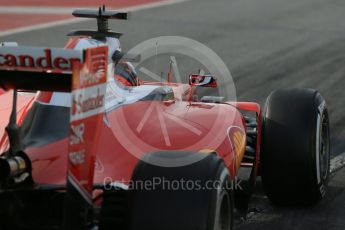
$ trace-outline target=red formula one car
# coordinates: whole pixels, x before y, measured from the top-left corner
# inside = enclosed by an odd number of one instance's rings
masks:
[[[234,209],[245,213],[258,176],[261,176],[265,191],[271,201],[279,205],[309,205],[317,203],[324,195],[329,169],[329,122],[325,101],[317,91],[308,89],[285,89],[275,91],[269,95],[263,112],[258,104],[249,102],[229,102],[210,96],[195,100],[195,88],[208,87],[217,87],[217,80],[214,76],[198,74],[190,76],[189,84],[166,82],[146,82],[137,80],[135,71],[128,62],[131,58],[121,53],[119,47],[118,34],[107,29],[107,19],[126,19],[126,13],[103,10],[76,10],[74,16],[98,18],[98,31],[76,31],[64,49],[9,46],[5,42],[0,48],[0,85],[2,89],[0,97],[1,136],[0,143],[0,229],[118,229],[183,230],[202,229],[209,230],[232,229]]]

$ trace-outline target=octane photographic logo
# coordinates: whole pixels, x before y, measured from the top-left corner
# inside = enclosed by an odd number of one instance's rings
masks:
[[[144,41],[128,51],[129,56],[140,55],[140,61],[133,64],[139,75],[139,79],[151,82],[159,82],[154,86],[142,84],[139,88],[147,87],[147,91],[160,92],[151,97],[146,94],[146,99],[138,99],[133,107],[137,111],[125,108],[128,106],[120,106],[118,115],[111,117],[110,125],[117,128],[112,129],[115,136],[126,150],[139,159],[146,153],[161,151],[181,151],[206,152],[216,148],[222,143],[227,135],[226,131],[219,133],[222,129],[226,130],[229,121],[225,122],[224,113],[216,106],[188,101],[188,95],[183,95],[178,99],[178,91],[185,92],[191,89],[188,84],[189,76],[199,72],[199,75],[216,76],[218,87],[208,94],[198,95],[199,99],[203,96],[216,95],[223,97],[227,101],[236,101],[236,91],[230,71],[220,57],[208,47],[192,39],[174,36],[163,36]],[[163,157],[150,158],[150,163],[164,167],[177,167],[191,164],[204,158],[208,154],[199,154],[203,157],[190,157],[190,155],[177,154],[175,159],[167,159]],[[166,83],[169,78],[175,83],[182,83],[186,85],[176,88]],[[212,113],[211,119],[200,116],[200,121],[195,114]],[[193,113],[196,120],[189,119],[187,113]],[[175,101],[169,101],[171,93],[175,93]],[[123,101],[129,99],[121,99],[121,105],[134,103]],[[197,90],[208,90],[205,88],[193,87],[192,91]],[[134,87],[129,91],[133,93],[139,90]],[[110,94],[116,94],[114,88]],[[205,120],[208,124],[205,129]]]

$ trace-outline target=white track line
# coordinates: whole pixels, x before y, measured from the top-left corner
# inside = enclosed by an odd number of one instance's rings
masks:
[[[17,7],[0,7],[0,13],[4,14],[8,13],[9,14],[13,13],[24,14],[48,14],[52,15],[57,14],[66,15],[70,15],[74,9],[81,8],[86,8],[84,7],[77,7],[73,8],[67,7],[31,7],[19,6]],[[6,36],[20,33],[49,28],[51,27],[64,25],[81,22],[82,21],[89,20],[91,19],[75,18],[71,18],[69,19],[60,20],[52,22],[39,24],[31,26],[23,27],[6,31],[0,32],[0,36]],[[130,7],[116,9],[116,10],[123,11],[133,12],[138,11],[160,7],[171,5],[184,2],[191,1],[189,0],[167,0],[165,1],[151,3]]]
[[[77,18],[72,18],[70,19],[62,20],[46,23],[39,24],[32,26],[23,27],[16,29],[8,30],[1,32],[0,33],[0,37],[5,36],[32,31],[37,30],[44,29],[56,26],[64,25],[69,24],[76,23],[87,20],[89,19]]]
[[[330,169],[331,173],[336,171],[344,167],[345,165],[345,153],[339,155],[338,156],[333,158],[331,161],[331,165]]]
[[[15,6],[11,6],[7,7],[3,6],[0,6],[0,13],[5,14],[45,14],[54,15],[63,14],[61,15],[71,14],[74,9],[79,8],[86,8],[84,7],[78,7],[74,8],[70,7],[35,7]]]

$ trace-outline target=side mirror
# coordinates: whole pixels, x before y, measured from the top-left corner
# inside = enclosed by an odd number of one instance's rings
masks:
[[[189,76],[189,85],[193,86],[208,87],[213,88],[217,88],[217,81],[216,77],[215,77],[211,75],[205,75],[193,74]]]

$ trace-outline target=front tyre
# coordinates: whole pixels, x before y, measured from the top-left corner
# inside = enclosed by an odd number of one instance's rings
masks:
[[[265,191],[270,200],[274,203],[280,205],[312,205],[318,203],[325,195],[325,188],[329,174],[330,164],[330,152],[329,119],[325,101],[317,91],[308,89],[286,89],[274,91],[267,99],[263,115],[261,167],[262,179]]]

